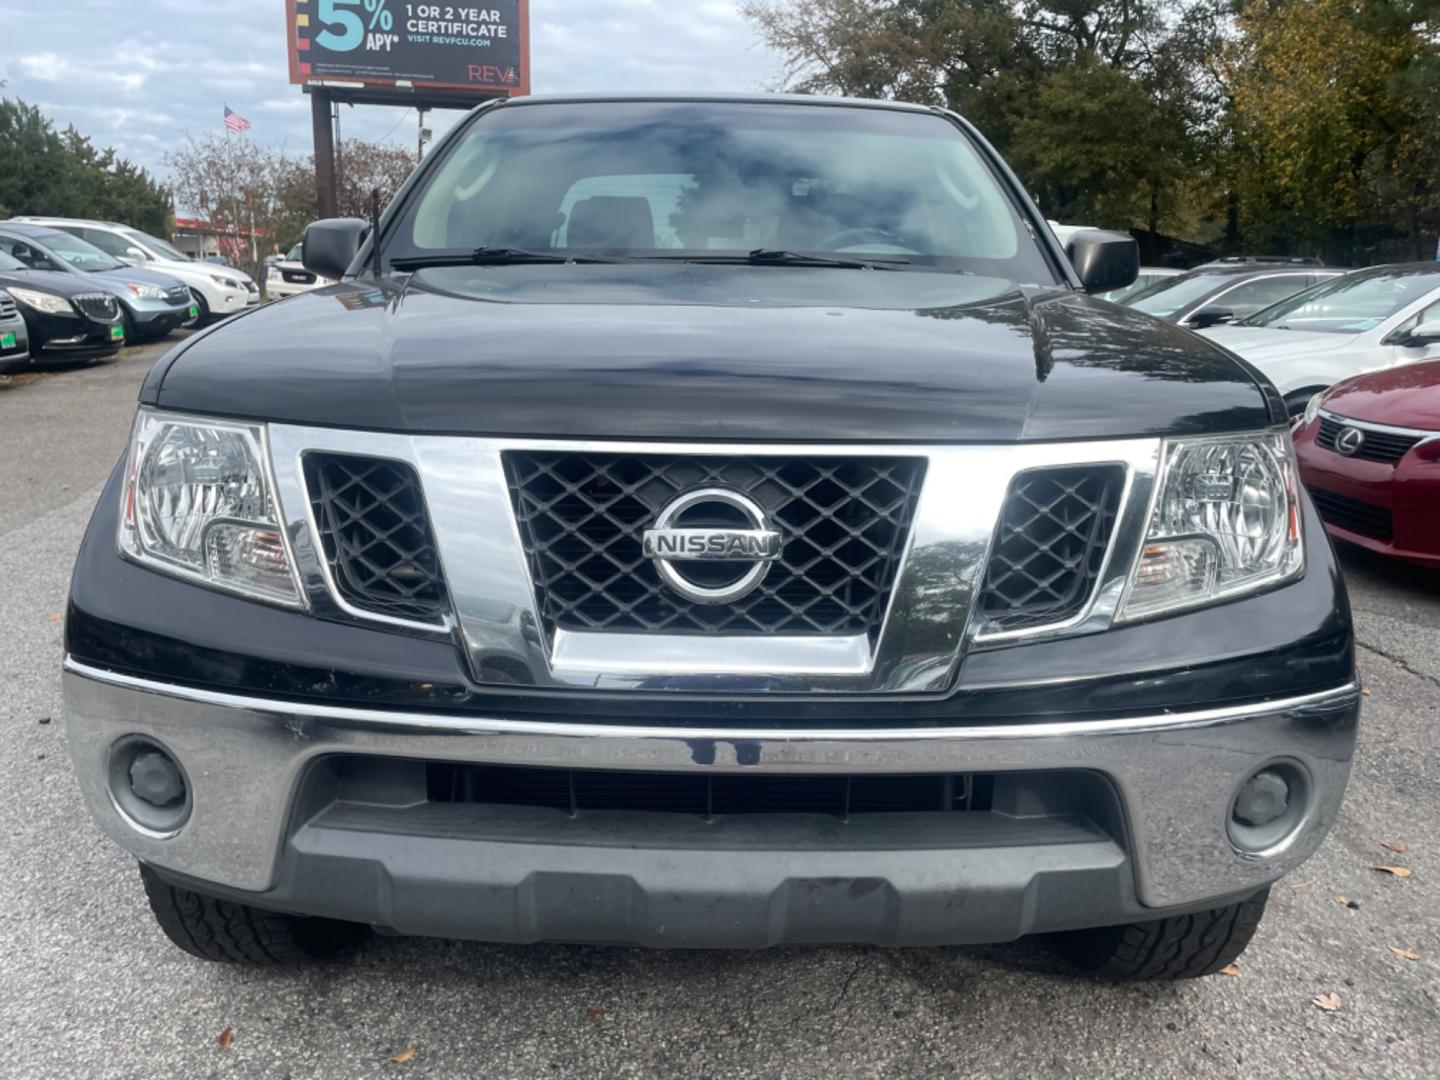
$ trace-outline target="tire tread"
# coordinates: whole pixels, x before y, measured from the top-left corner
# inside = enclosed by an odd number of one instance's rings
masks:
[[[171,884],[144,863],[139,869],[151,910],[162,931],[178,947],[193,956],[215,962],[254,966],[275,966],[301,963],[332,955],[353,941],[363,928],[355,924],[289,915],[204,895]]]
[[[1218,972],[1236,960],[1249,943],[1263,915],[1269,892],[1267,888],[1240,902],[1215,909],[1126,925],[1065,932],[1051,936],[1059,951],[1076,966],[1104,979],[1149,980],[1196,978]]]

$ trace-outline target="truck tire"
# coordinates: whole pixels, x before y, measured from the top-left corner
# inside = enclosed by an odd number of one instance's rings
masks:
[[[365,928],[358,924],[289,915],[210,897],[171,884],[142,862],[139,870],[155,920],[171,942],[190,955],[209,961],[252,966],[275,966],[303,963],[332,956],[355,942]]]
[[[1269,894],[1268,887],[1245,900],[1221,908],[1126,925],[1071,931],[1050,935],[1054,946],[1072,965],[1106,980],[1150,980],[1192,978],[1213,974],[1233,963],[1247,947],[1263,915]]]

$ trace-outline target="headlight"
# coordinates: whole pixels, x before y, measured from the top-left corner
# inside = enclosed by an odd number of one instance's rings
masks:
[[[9,287],[8,291],[13,298],[39,311],[53,314],[74,314],[75,310],[70,301],[60,296],[17,287]]]
[[[119,543],[123,554],[148,566],[216,588],[283,605],[303,606],[270,477],[264,427],[257,425],[178,417],[141,409],[136,421],[122,503]]]
[[[1314,394],[1309,400],[1301,420],[1297,427],[1307,426],[1317,418],[1328,390]]]
[[[165,291],[153,285],[133,283],[126,282],[126,287],[136,298],[146,300],[158,300],[167,298]]]
[[[228,277],[213,274],[208,275],[213,282],[223,287],[234,289],[238,289],[243,287],[240,282]]]
[[[1271,585],[1299,573],[1304,563],[1296,475],[1289,439],[1285,433],[1269,433],[1208,439],[1167,440],[1163,448],[1159,486],[1145,541],[1119,616],[1132,619],[1204,604]]]

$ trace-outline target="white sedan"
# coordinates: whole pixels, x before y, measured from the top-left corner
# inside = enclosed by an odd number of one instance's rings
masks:
[[[317,276],[305,268],[301,260],[302,245],[296,244],[284,259],[270,264],[266,272],[265,291],[269,299],[276,300],[323,287],[334,283],[331,279]]]
[[[1316,285],[1270,307],[1237,324],[1221,325],[1198,331],[1253,364],[1279,388],[1293,416],[1302,413],[1309,398],[1341,380],[1359,373],[1440,358],[1440,262],[1380,266],[1352,272]]]

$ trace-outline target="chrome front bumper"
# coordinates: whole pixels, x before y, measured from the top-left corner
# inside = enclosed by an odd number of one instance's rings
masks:
[[[102,831],[138,858],[159,868],[224,890],[263,894],[276,886],[284,856],[307,826],[295,804],[309,765],[333,755],[605,769],[884,773],[1081,770],[1107,778],[1118,797],[1123,824],[1110,849],[1138,904],[1149,909],[1193,907],[1263,887],[1313,854],[1338,814],[1351,760],[1360,703],[1355,686],[1278,701],[1158,716],[943,728],[774,731],[584,725],[375,710],[250,698],[146,681],[67,661],[64,679],[68,736],[81,788]],[[172,752],[186,771],[194,795],[191,817],[175,836],[163,839],[136,828],[117,808],[109,790],[110,756],[117,740],[146,735]],[[1288,840],[1263,854],[1239,853],[1228,840],[1227,821],[1236,789],[1255,769],[1279,759],[1300,765],[1312,783],[1304,820]],[[1064,881],[1066,863],[1007,851],[1016,904],[1039,876]],[[849,857],[856,876],[885,863],[884,851]],[[610,876],[626,873],[624,844],[600,859]],[[929,885],[964,893],[967,880],[935,882],[934,859],[928,863]],[[987,865],[984,846],[966,852],[968,874]],[[431,838],[417,838],[404,852],[412,860]],[[526,880],[554,871],[537,865]],[[564,870],[574,874],[575,848]],[[764,862],[745,852],[745,865]]]

